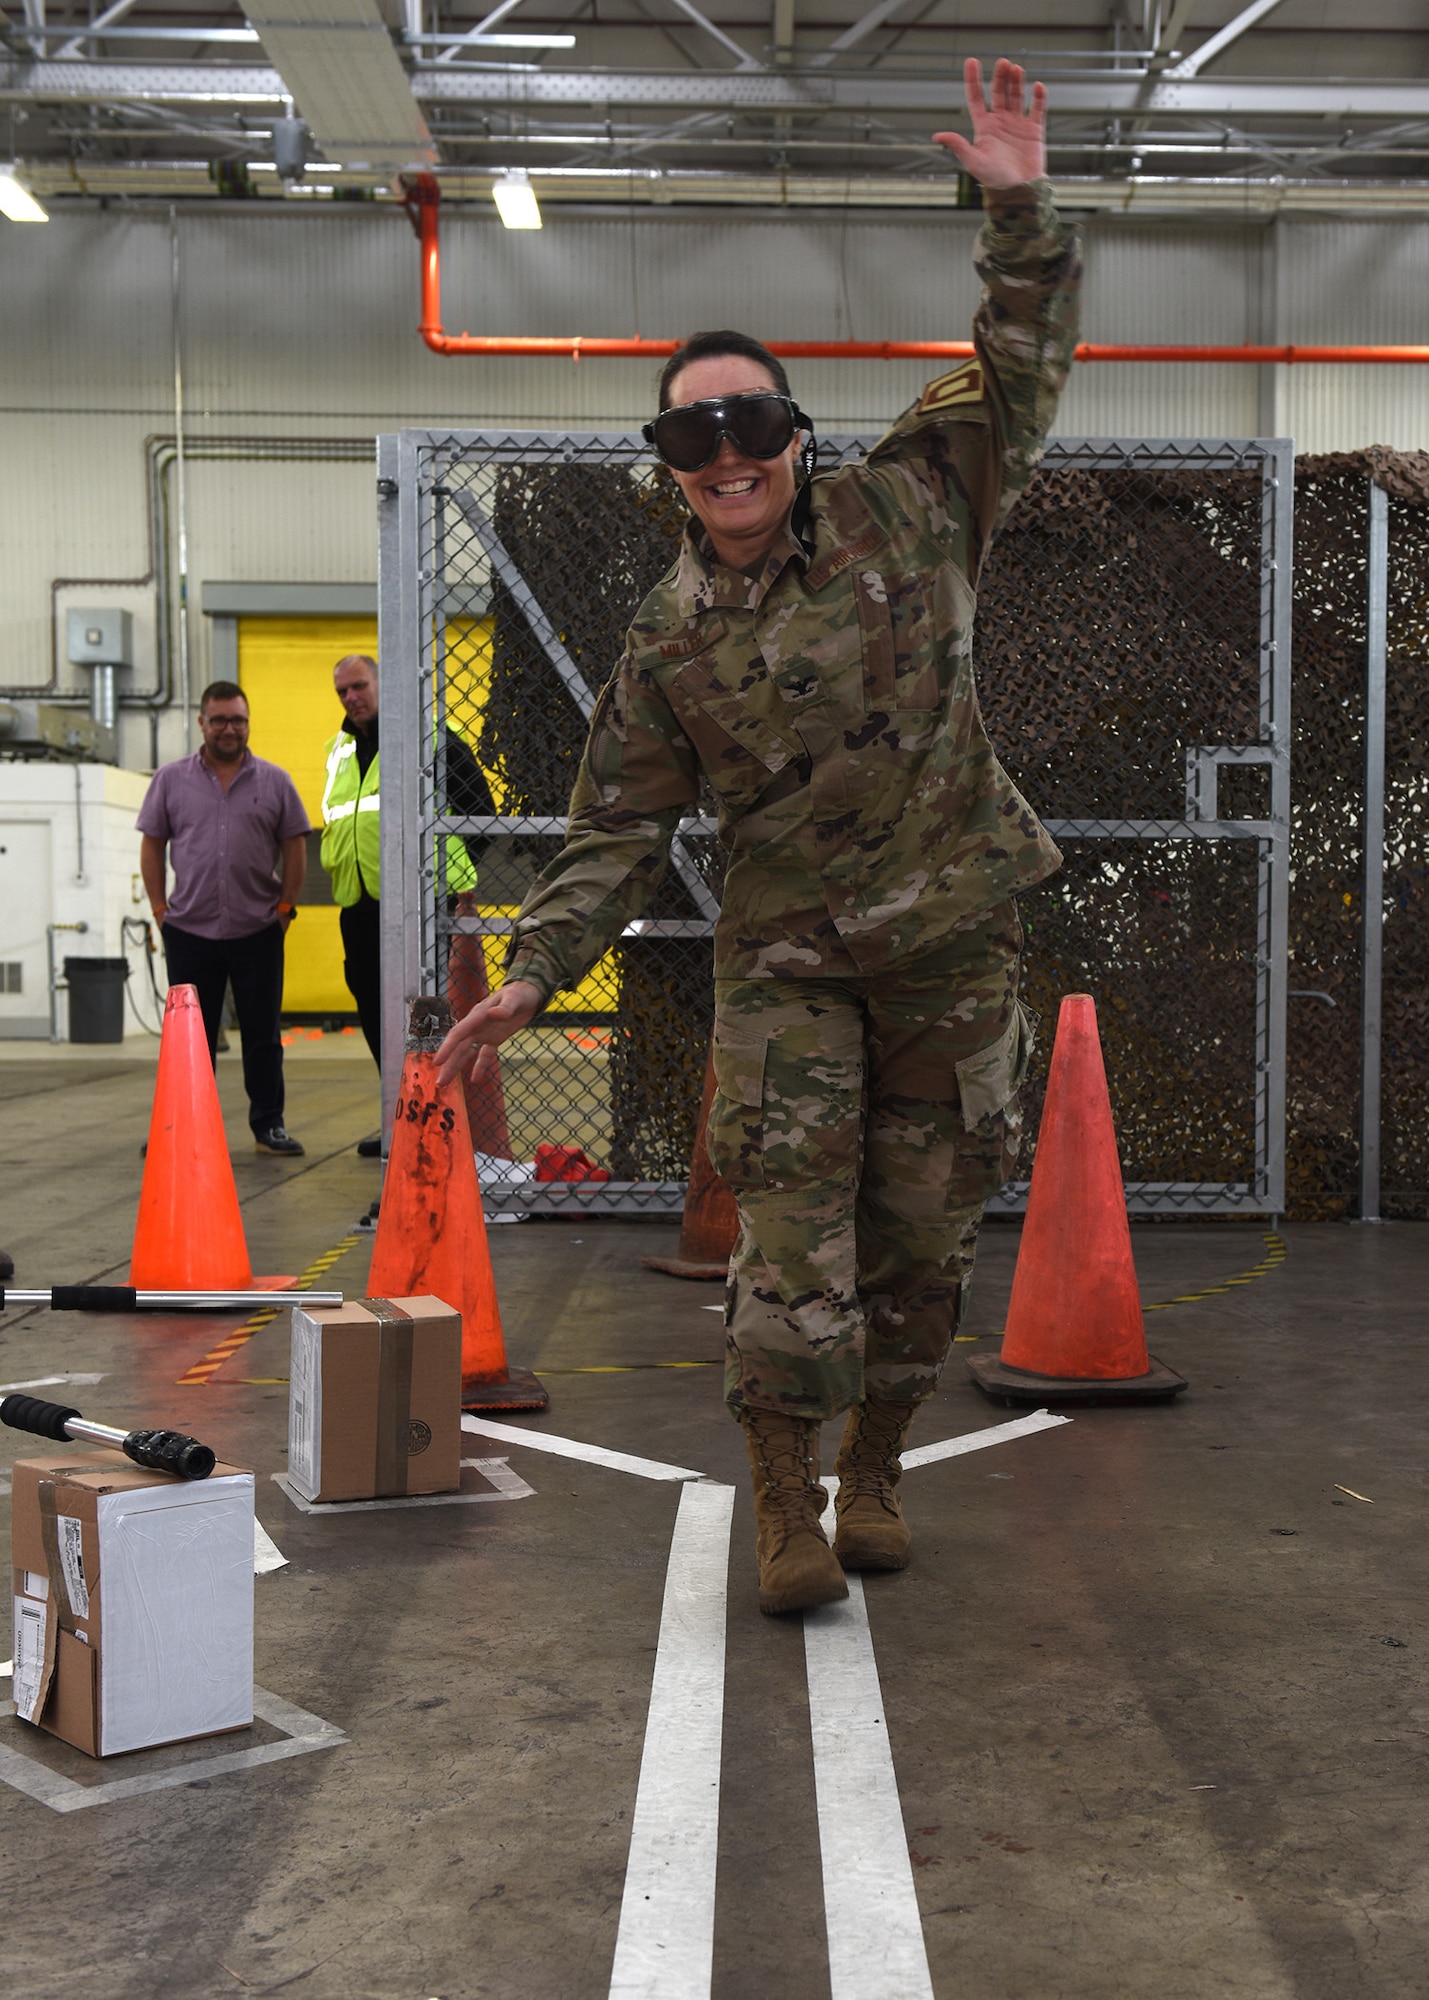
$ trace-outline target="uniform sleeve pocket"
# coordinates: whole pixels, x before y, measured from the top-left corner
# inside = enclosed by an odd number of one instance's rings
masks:
[[[1012,1015],[1004,1031],[993,1044],[955,1065],[965,1130],[973,1131],[983,1119],[1006,1108],[1018,1092],[1027,1074],[1036,1037],[1032,1022],[1020,1003],[1014,1003]]]

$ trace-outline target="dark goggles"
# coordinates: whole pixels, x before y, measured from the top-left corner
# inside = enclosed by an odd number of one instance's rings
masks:
[[[644,437],[666,464],[681,472],[695,472],[714,462],[726,437],[744,455],[765,461],[783,454],[801,428],[812,431],[811,423],[790,397],[763,391],[703,400],[665,410],[642,429]]]

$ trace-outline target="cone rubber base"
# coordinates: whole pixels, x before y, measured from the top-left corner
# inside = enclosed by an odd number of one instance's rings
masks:
[[[531,1371],[513,1367],[502,1380],[484,1381],[467,1378],[462,1383],[461,1406],[464,1411],[529,1410],[543,1410],[549,1407],[549,1394]]]
[[[1041,1406],[1055,1403],[1087,1405],[1169,1401],[1188,1386],[1187,1380],[1152,1356],[1147,1374],[1123,1378],[1068,1378],[1047,1376],[1005,1366],[997,1356],[967,1357],[967,1366],[975,1384],[993,1399],[1007,1406],[1022,1404]]]
[[[720,1263],[682,1259],[678,1257],[662,1257],[646,1256],[641,1259],[642,1265],[649,1269],[683,1279],[707,1282],[724,1282],[728,1275],[728,1259]]]

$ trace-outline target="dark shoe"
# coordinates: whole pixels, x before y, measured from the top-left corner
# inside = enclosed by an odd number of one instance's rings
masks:
[[[365,1158],[380,1158],[382,1151],[382,1137],[380,1132],[361,1139],[356,1146],[356,1151],[359,1156]]]
[[[13,1277],[15,1268],[13,1258],[8,1252],[0,1251],[0,1281],[4,1281]]]
[[[280,1123],[254,1133],[256,1152],[293,1157],[304,1156],[305,1149],[297,1140],[290,1136]]]
[[[849,1590],[840,1564],[818,1520],[828,1497],[818,1479],[819,1421],[746,1406],[740,1417],[753,1470],[761,1612],[774,1615],[797,1611],[846,1598]]]
[[[846,1570],[901,1571],[907,1564],[912,1539],[896,1493],[902,1471],[900,1453],[917,1406],[870,1397],[851,1411],[835,1469],[840,1481],[835,1504],[836,1520],[835,1553]]]

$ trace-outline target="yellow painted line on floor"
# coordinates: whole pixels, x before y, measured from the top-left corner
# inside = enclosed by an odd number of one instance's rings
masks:
[[[285,1305],[283,1294],[276,1292],[274,1306],[262,1308],[178,1378],[177,1386],[208,1386],[219,1369],[260,1330],[272,1322]],[[364,1239],[354,1231],[318,1258],[294,1280],[290,1290],[299,1291],[315,1287],[320,1279],[345,1254]]]
[[[1244,1272],[1223,1282],[1192,1294],[1178,1295],[1170,1299],[1145,1305],[1142,1310],[1146,1313],[1169,1309],[1179,1304],[1198,1302],[1226,1292],[1233,1286],[1253,1283],[1279,1267],[1288,1255],[1288,1245],[1275,1232],[1266,1232],[1262,1238],[1269,1248],[1267,1256],[1258,1264]],[[990,1336],[955,1335],[956,1343],[972,1343],[984,1338],[1001,1338],[1006,1330],[1004,1326]]]

